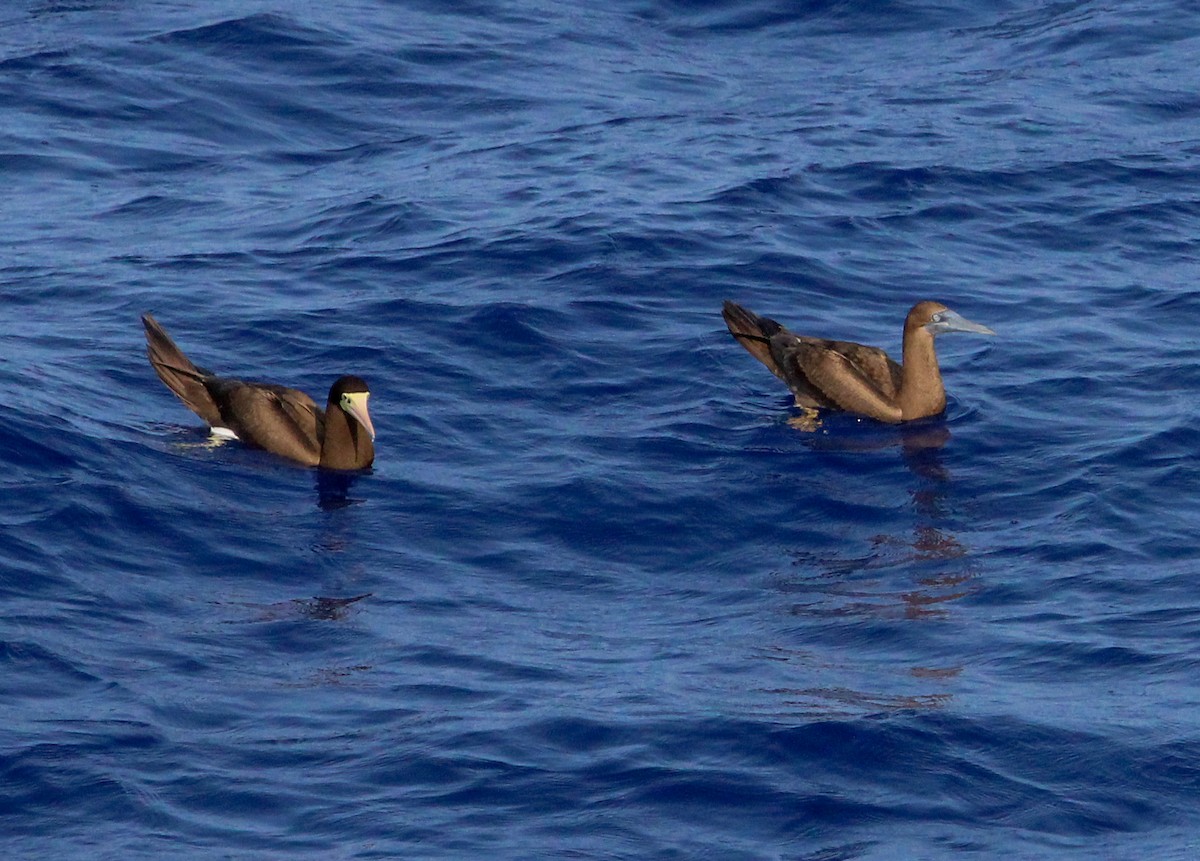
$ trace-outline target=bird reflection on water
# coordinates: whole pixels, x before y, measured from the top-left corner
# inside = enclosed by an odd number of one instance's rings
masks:
[[[361,503],[366,500],[350,497],[350,491],[363,472],[359,471],[319,470],[316,477],[317,503],[322,510],[331,511]]]
[[[970,594],[977,575],[968,549],[948,526],[948,512],[954,505],[946,499],[954,480],[941,455],[952,434],[945,420],[890,427],[865,436],[848,433],[813,433],[806,442],[813,451],[859,454],[897,449],[912,477],[908,491],[912,514],[910,532],[877,534],[869,538],[866,551],[856,556],[802,549],[791,552],[792,575],[780,575],[774,586],[790,603],[785,609],[790,615],[818,619],[842,636],[863,637],[862,624],[887,629],[913,622],[951,619],[955,602]],[[933,665],[917,656],[894,680],[897,690],[858,690],[842,685],[821,685],[821,678],[830,674],[845,678],[842,651],[796,650],[773,644],[761,657],[793,663],[806,684],[774,690],[790,711],[831,716],[868,712],[942,708],[953,696],[944,687],[963,672],[962,664]]]
[[[808,551],[798,551],[793,564],[825,569],[818,579],[827,595],[855,599],[873,598],[878,600],[853,600],[832,610],[825,608],[819,612],[840,614],[901,615],[906,618],[944,617],[949,610],[942,605],[967,595],[975,573],[959,564],[948,571],[918,579],[916,589],[875,592],[850,589],[848,579],[862,572],[890,569],[909,564],[925,565],[966,560],[969,551],[946,526],[946,492],[953,479],[940,454],[951,437],[950,427],[942,420],[886,428],[884,432],[864,437],[849,435],[814,435],[809,446],[815,450],[860,453],[898,448],[906,465],[917,481],[908,493],[917,516],[910,535],[878,534],[871,539],[871,551],[859,558],[815,559]],[[811,580],[796,583],[796,589],[811,590]],[[803,606],[795,612],[809,612]]]
[[[310,598],[300,598],[269,604],[236,603],[233,605],[254,611],[254,617],[249,621],[260,622],[291,621],[301,620],[341,622],[348,618],[352,606],[365,599],[371,597],[371,593],[363,593],[350,597],[315,596]]]

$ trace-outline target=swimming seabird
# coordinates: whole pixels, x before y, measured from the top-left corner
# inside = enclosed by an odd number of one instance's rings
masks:
[[[848,411],[893,424],[940,414],[945,409],[946,398],[934,345],[935,336],[947,332],[967,332],[994,335],[992,329],[968,320],[938,302],[922,301],[913,306],[905,319],[901,365],[879,348],[794,334],[774,320],[757,315],[731,301],[724,302],[723,315],[732,336],[792,389],[797,406],[809,410],[824,409]]]
[[[373,441],[375,434],[368,410],[369,389],[365,380],[353,375],[340,377],[331,386],[326,409],[322,411],[306,393],[284,386],[219,377],[193,364],[149,313],[141,316],[145,328],[149,360],[161,380],[215,432],[234,435],[247,444],[309,466],[343,470],[362,469],[371,465],[374,458]]]

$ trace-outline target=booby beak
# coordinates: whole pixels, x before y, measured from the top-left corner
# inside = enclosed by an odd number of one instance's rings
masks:
[[[369,396],[368,392],[342,393],[340,406],[364,428],[373,442],[375,438],[375,432],[368,412],[367,403]]]
[[[925,325],[926,329],[935,335],[950,332],[962,332],[989,335],[997,335],[993,330],[981,324],[975,323],[950,310],[939,311],[934,319]]]

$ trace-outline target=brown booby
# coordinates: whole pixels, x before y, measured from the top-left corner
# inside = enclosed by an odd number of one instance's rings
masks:
[[[934,345],[935,336],[947,332],[967,332],[995,335],[991,328],[971,322],[938,302],[922,301],[913,306],[905,319],[901,364],[897,364],[881,349],[860,344],[796,335],[774,320],[757,315],[731,301],[725,301],[722,314],[733,337],[792,389],[797,406],[811,412],[820,409],[840,410],[864,415],[884,422],[897,423],[937,415],[945,409],[946,398]]]
[[[149,313],[141,316],[145,328],[149,361],[161,380],[194,412],[218,434],[235,436],[243,442],[306,465],[339,470],[355,470],[371,466],[374,456],[373,441],[375,434],[367,406],[370,391],[365,381],[356,376],[343,376],[333,383],[323,412],[306,393],[282,386],[220,377],[193,364]]]

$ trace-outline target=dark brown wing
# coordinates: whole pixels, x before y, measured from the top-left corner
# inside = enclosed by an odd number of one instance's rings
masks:
[[[871,417],[881,421],[894,423],[902,420],[902,410],[896,397],[883,392],[873,379],[867,376],[859,365],[843,352],[833,349],[818,341],[801,341],[789,354],[789,364],[794,364],[798,373],[803,374],[809,385],[818,390],[833,405],[841,409]],[[877,363],[871,366],[877,368]]]
[[[820,341],[827,348],[842,355],[858,369],[865,379],[870,381],[884,396],[897,399],[900,388],[902,373],[901,366],[890,358],[882,349],[852,342],[836,341]]]
[[[309,396],[300,391],[281,386],[224,379],[215,379],[210,383],[209,390],[220,409],[222,424],[232,430],[243,442],[307,465],[316,466],[320,461],[325,416]]]
[[[828,389],[825,374],[838,374],[838,368],[846,368],[842,372],[869,385],[883,401],[896,400],[900,379],[900,366],[891,360],[882,350],[854,343],[799,336],[784,329],[772,337],[769,344],[778,376],[787,383],[795,395],[797,405],[803,407],[852,409],[841,402],[835,392]],[[840,361],[826,363],[825,354],[840,357]]]

